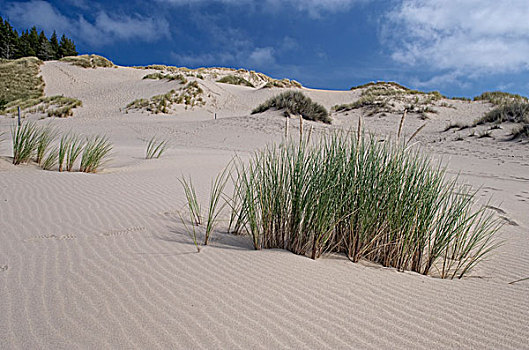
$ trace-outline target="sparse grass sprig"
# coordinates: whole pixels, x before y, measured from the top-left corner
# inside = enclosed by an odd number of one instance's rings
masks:
[[[190,178],[188,179],[183,177],[180,179],[178,179],[182,186],[187,200],[187,206],[188,206],[191,219],[191,222],[195,225],[199,226],[202,222],[202,215],[200,203],[197,197],[195,189]]]
[[[165,151],[168,145],[168,140],[159,140],[154,136],[153,136],[148,143],[146,151],[146,159],[160,158],[161,156]]]
[[[219,215],[227,205],[226,201],[221,202],[222,197],[224,189],[229,179],[229,168],[227,167],[220,173],[219,173],[211,184],[207,218],[205,234],[204,245],[208,245],[209,239],[218,222],[218,217]]]
[[[113,148],[113,146],[106,136],[97,135],[87,139],[81,158],[80,171],[88,173],[94,173],[98,171],[108,158]]]

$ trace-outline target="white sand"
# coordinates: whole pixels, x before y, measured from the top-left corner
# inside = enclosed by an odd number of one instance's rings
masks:
[[[428,152],[448,163],[449,171],[480,189],[478,196],[484,200],[494,196],[491,203],[507,223],[499,235],[506,243],[473,272],[474,279],[444,280],[354,263],[339,257],[328,257],[315,261],[280,250],[253,251],[247,238],[216,232],[210,245],[197,254],[176,213],[185,203],[177,177],[188,173],[198,187],[199,196],[204,200],[212,178],[236,153],[245,158],[251,151],[282,138],[284,120],[277,111],[249,116],[249,110],[280,90],[262,90],[200,81],[216,98],[216,105],[168,116],[119,112],[131,100],[167,92],[174,83],[141,79],[147,71],[127,68],[109,69],[84,69],[52,61],[42,67],[47,95],[62,94],[82,99],[83,105],[70,118],[38,121],[55,125],[59,130],[88,134],[106,133],[115,145],[112,163],[100,174],[62,173],[41,170],[33,165],[11,166],[9,132],[12,119],[0,117],[0,131],[7,131],[0,153],[0,348],[51,349],[92,348],[253,348],[465,348],[516,349],[529,348],[529,280],[508,284],[529,276],[529,145],[502,141],[508,130],[493,130],[494,139],[467,138],[468,131],[440,133],[450,120],[471,122],[490,107],[482,103],[451,102],[458,109],[444,108],[430,120],[417,139]],[[395,134],[401,116],[389,115],[364,119],[366,128],[382,136]],[[171,147],[161,159],[144,161],[145,141],[155,134],[171,138]],[[305,90],[308,95],[327,106],[353,101],[360,93]],[[356,127],[359,111],[337,116],[333,127]],[[408,137],[423,121],[411,115],[405,123],[405,133]],[[313,122],[316,134],[330,128]],[[454,141],[458,133],[465,137],[463,141]]]

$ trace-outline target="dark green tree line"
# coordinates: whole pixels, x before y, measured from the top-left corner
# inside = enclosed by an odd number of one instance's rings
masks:
[[[34,56],[42,60],[56,60],[66,56],[74,56],[78,54],[74,42],[63,34],[59,41],[55,30],[49,39],[42,30],[40,34],[35,26],[28,30],[24,31],[19,34],[7,21],[0,17],[0,58],[9,59],[15,59],[23,57]]]

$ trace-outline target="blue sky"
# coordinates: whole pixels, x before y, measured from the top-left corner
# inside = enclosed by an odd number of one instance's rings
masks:
[[[158,0],[100,1],[78,0],[48,1],[37,0],[15,1],[3,0],[0,5],[0,14],[19,30],[35,25],[50,34],[54,30],[65,33],[75,41],[79,52],[101,54],[122,65],[144,65],[154,63],[193,67],[208,66],[224,66],[257,70],[278,78],[296,79],[309,88],[344,89],[370,81],[389,80],[422,90],[438,90],[449,96],[474,96],[484,91],[500,90],[529,95],[529,0],[233,0]]]

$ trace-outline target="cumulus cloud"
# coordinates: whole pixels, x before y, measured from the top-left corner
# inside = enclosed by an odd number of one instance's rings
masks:
[[[66,17],[47,1],[33,0],[25,2],[16,2],[8,4],[3,12],[12,22],[24,27],[37,26],[49,33],[55,30],[60,33],[66,33],[76,40],[84,41],[96,47],[113,43],[117,40],[131,40],[152,41],[169,36],[169,23],[164,19],[141,16],[140,14],[113,16],[104,11],[99,11],[92,21],[81,15],[76,18]]]
[[[529,70],[529,2],[522,0],[467,0],[463,1],[443,0],[434,1],[420,0],[403,0],[397,7],[388,14],[382,31],[384,41],[390,48],[392,57],[395,61],[412,66],[427,67],[431,70],[445,71],[440,76],[432,79],[430,83],[452,82],[464,76],[474,78],[487,74],[514,73]]]

